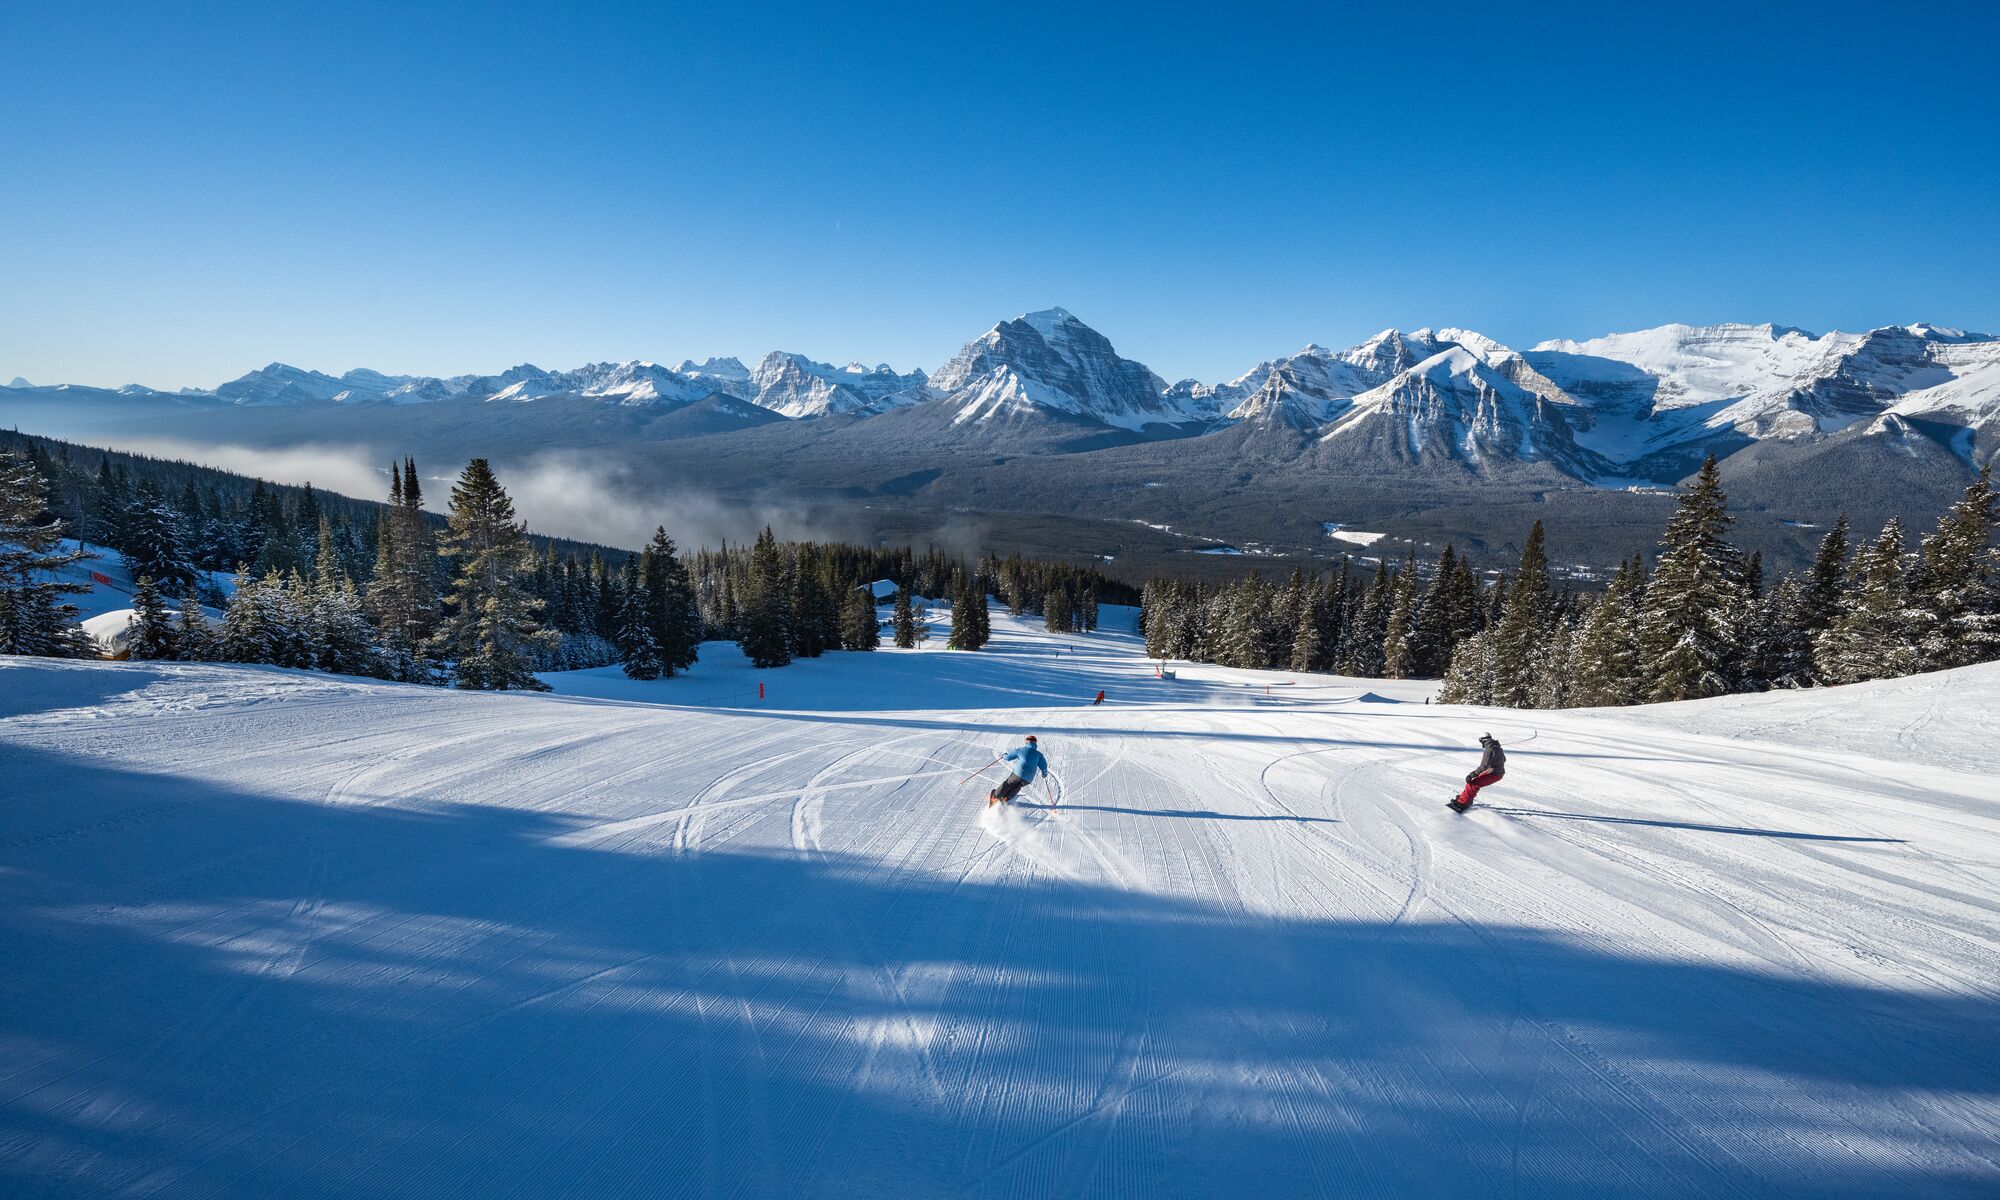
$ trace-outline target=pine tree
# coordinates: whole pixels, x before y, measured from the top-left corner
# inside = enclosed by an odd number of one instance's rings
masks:
[[[177,657],[177,638],[173,625],[173,618],[152,578],[146,574],[137,578],[132,596],[134,613],[128,632],[129,658],[141,660],[171,659]]]
[[[542,629],[538,619],[542,603],[527,592],[523,577],[533,570],[533,552],[506,493],[484,458],[472,459],[453,488],[447,530],[440,550],[457,564],[450,601],[453,611],[433,640],[440,653],[454,660],[455,686],[471,690],[548,689],[535,675],[534,654],[555,648],[556,636]]]
[[[1816,639],[1815,656],[1828,682],[1838,684],[1901,676],[1922,668],[1913,632],[1922,613],[1913,607],[1904,568],[1900,521],[1892,517],[1876,542],[1855,557],[1843,597],[1841,615]]]
[[[1936,531],[1922,541],[1922,568],[1912,587],[1925,617],[1918,651],[1926,669],[1958,667],[2000,658],[2000,552],[1994,547],[1994,533],[2000,526],[2000,499],[1992,484],[1992,468],[1990,463],[1939,522]]]
[[[1392,598],[1392,584],[1385,561],[1378,560],[1375,573],[1349,626],[1342,670],[1345,674],[1369,678],[1380,678],[1384,668],[1383,650]]]
[[[1455,648],[1438,696],[1440,703],[1484,705],[1492,703],[1495,667],[1492,638],[1489,633],[1478,633],[1463,639]]]
[[[272,663],[278,660],[280,634],[273,629],[265,593],[267,580],[251,578],[245,568],[239,570],[235,577],[232,597],[224,613],[219,656],[222,661],[237,663]]]
[[[1542,523],[1537,520],[1531,529],[1506,598],[1504,613],[1491,635],[1494,677],[1490,704],[1511,707],[1532,707],[1538,663],[1544,650],[1555,613],[1550,584]]]
[[[908,588],[899,588],[895,597],[892,619],[894,645],[901,649],[914,649],[917,644],[916,625]]]
[[[952,593],[951,620],[946,644],[948,648],[962,650],[978,650],[975,613],[974,615],[970,588],[962,576],[955,578]]]
[[[876,650],[880,642],[879,625],[873,596],[869,586],[864,584],[849,588],[843,605],[841,635],[841,645],[843,650],[863,652]]]
[[[219,657],[221,648],[217,635],[199,601],[192,597],[182,599],[179,611],[179,656],[183,661],[198,662],[214,661]]]
[[[653,629],[654,619],[653,606],[641,573],[640,579],[627,594],[624,603],[624,614],[617,641],[621,654],[624,674],[633,679],[651,680],[660,678],[665,669]]]
[[[135,579],[141,575],[150,576],[158,587],[173,595],[185,595],[191,588],[196,575],[182,541],[184,520],[164,499],[151,480],[141,480],[132,491],[123,517],[118,548]]]
[[[1045,630],[1056,633],[1068,633],[1074,630],[1072,602],[1068,589],[1058,586],[1047,593],[1043,601]]]
[[[1409,676],[1429,679],[1441,676],[1449,661],[1450,648],[1457,638],[1452,627],[1453,592],[1458,585],[1459,564],[1454,546],[1448,544],[1441,553],[1431,579],[1415,602],[1414,617],[1406,636]]]
[[[435,670],[428,657],[440,616],[436,540],[421,511],[421,488],[413,459],[406,458],[401,465],[391,462],[389,506],[378,526],[377,556],[365,599],[367,610],[380,632],[385,673],[390,678],[413,682],[434,682]]]
[[[767,527],[759,536],[752,551],[747,593],[738,644],[756,668],[766,669],[784,666],[792,660],[790,637],[792,623],[791,580],[771,530]]]
[[[1322,658],[1321,623],[1323,617],[1316,593],[1309,589],[1303,596],[1297,612],[1289,656],[1289,667],[1293,672],[1304,673],[1319,670]]]
[[[642,555],[641,573],[648,593],[648,621],[657,649],[663,675],[670,676],[693,665],[698,658],[702,629],[697,593],[685,562],[663,527],[659,527]]]
[[[1636,703],[1640,697],[1637,639],[1638,605],[1642,590],[1641,567],[1636,563],[1622,563],[1603,596],[1591,607],[1581,623],[1572,671],[1571,704],[1584,707],[1619,706]]]
[[[0,452],[0,653],[65,657],[94,656],[96,647],[76,623],[77,609],[64,598],[88,592],[88,586],[61,580],[57,573],[87,557],[81,550],[63,551],[64,524],[47,509],[44,477],[34,464],[11,452]]]
[[[1724,539],[1730,523],[1715,458],[1709,457],[1704,464],[1693,487],[1683,495],[1663,537],[1661,557],[1648,588],[1640,628],[1640,652],[1646,699],[1659,702],[1722,695],[1738,686],[1742,621],[1746,611],[1743,556]]]
[[[991,639],[990,607],[983,577],[975,576],[969,589],[971,628],[971,649],[982,649]]]
[[[1580,656],[1581,624],[1573,610],[1558,617],[1542,638],[1542,648],[1535,661],[1529,701],[1530,707],[1546,709],[1565,708],[1576,703],[1577,668]]]
[[[1417,575],[1415,550],[1412,546],[1402,567],[1397,574],[1385,626],[1384,645],[1384,677],[1391,679],[1408,679],[1416,673],[1418,647],[1414,637],[1418,617],[1416,579]]]

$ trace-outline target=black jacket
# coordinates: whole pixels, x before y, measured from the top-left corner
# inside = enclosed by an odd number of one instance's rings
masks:
[[[1504,774],[1505,764],[1505,753],[1500,744],[1496,741],[1484,744],[1482,757],[1474,774],[1490,771]]]

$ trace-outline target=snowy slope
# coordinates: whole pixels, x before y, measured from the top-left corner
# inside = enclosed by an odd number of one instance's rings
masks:
[[[2000,666],[1864,688],[1619,712],[1487,712],[1418,703],[1429,687],[1184,667],[1158,681],[1129,634],[1056,639],[998,613],[990,651],[838,654],[761,675],[716,644],[689,677],[642,685],[605,671],[554,677],[567,696],[466,695],[263,668],[0,661],[0,902],[0,1167],[12,1195],[1565,1196],[1983,1196],[2000,1188],[2000,964],[1994,941],[2000,837],[1990,763],[1957,742],[2000,712]],[[1036,731],[1056,771],[1018,810],[988,815],[967,772]],[[1510,746],[1510,776],[1462,819],[1441,808],[1489,728]]]

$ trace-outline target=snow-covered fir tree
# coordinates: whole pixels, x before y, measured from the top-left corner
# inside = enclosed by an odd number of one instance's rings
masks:
[[[1495,655],[1491,633],[1480,633],[1470,636],[1457,644],[1438,696],[1441,703],[1486,705],[1492,703],[1495,675]]]
[[[1658,564],[1652,574],[1640,620],[1640,652],[1645,698],[1659,702],[1722,695],[1734,689],[1739,679],[1742,624],[1746,612],[1743,556],[1724,538],[1731,523],[1715,458],[1710,456],[1669,520]]]
[[[1493,655],[1493,679],[1490,703],[1512,707],[1532,707],[1537,676],[1556,614],[1548,570],[1543,524],[1538,519],[1531,528],[1509,590],[1503,615],[1490,635]]]
[[[136,580],[132,595],[133,613],[127,636],[129,658],[141,660],[171,659],[178,657],[178,640],[173,617],[153,579],[148,575],[140,575]]]
[[[179,611],[179,656],[183,661],[198,662],[214,661],[220,656],[220,643],[215,629],[199,601],[191,596],[181,599]]]
[[[77,609],[66,598],[89,591],[88,587],[59,577],[60,571],[84,559],[84,551],[63,549],[64,523],[46,508],[45,481],[37,468],[23,456],[0,452],[0,653],[85,658],[96,654],[94,644],[76,623]]]
[[[665,670],[655,633],[653,606],[642,576],[627,592],[623,608],[623,617],[617,641],[624,675],[637,680],[652,680],[660,678]]]
[[[1604,593],[1590,606],[1581,623],[1571,669],[1569,703],[1585,707],[1629,705],[1638,702],[1641,687],[1638,646],[1639,607],[1644,591],[1644,570],[1642,561],[1622,562]]]
[[[1815,655],[1827,683],[1841,684],[1906,675],[1923,667],[1918,645],[1927,614],[1913,604],[1907,579],[1900,519],[1891,518],[1876,541],[1854,557],[1839,614],[1831,626],[1816,638]]]
[[[1926,616],[1919,634],[1918,657],[1927,669],[1957,667],[2000,658],[2000,550],[1994,543],[1996,528],[2000,528],[2000,497],[1992,485],[1992,468],[1989,464],[1922,542],[1921,569],[1913,581],[1914,597]]]

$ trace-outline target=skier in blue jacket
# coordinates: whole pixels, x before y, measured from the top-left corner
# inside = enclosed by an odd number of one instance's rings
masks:
[[[1048,764],[1038,747],[1035,735],[1027,735],[1024,744],[1002,756],[997,761],[1010,764],[1010,774],[997,788],[989,792],[989,807],[995,803],[1010,803],[1023,787],[1048,770]]]

